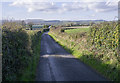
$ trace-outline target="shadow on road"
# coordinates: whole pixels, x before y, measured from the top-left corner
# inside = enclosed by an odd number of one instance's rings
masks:
[[[41,43],[41,53],[39,62],[36,76],[36,80],[39,81],[106,81],[106,79],[97,73],[92,69],[88,66],[83,63],[78,59],[77,59],[69,53],[67,52],[58,44],[46,33],[45,32],[42,36]]]

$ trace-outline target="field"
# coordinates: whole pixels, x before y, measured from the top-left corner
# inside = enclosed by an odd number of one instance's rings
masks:
[[[118,44],[120,36],[119,38],[119,35],[118,26],[116,26],[116,23],[102,23],[98,25],[95,25],[89,28],[69,29],[62,31],[63,28],[57,27],[59,28],[51,28],[49,35],[54,39],[70,53],[80,60],[94,69],[99,73],[103,75],[104,77],[109,79],[110,80],[119,81],[120,79],[119,80],[120,71],[119,73],[120,67],[120,63],[119,48],[119,44]]]
[[[62,27],[65,28],[89,28],[91,26],[73,26],[75,27],[72,26],[70,27]]]
[[[88,32],[89,30],[89,28],[79,28],[75,29],[71,29],[65,30],[66,33],[70,33],[71,34],[83,32]]]

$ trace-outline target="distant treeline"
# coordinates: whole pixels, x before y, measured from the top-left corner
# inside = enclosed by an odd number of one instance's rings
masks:
[[[49,20],[35,19],[29,19],[25,20],[22,20],[23,25],[24,23],[29,24],[33,23],[31,24],[45,25],[52,25],[59,26],[57,25],[68,26],[72,26],[70,25],[75,26],[79,26],[84,25],[82,26],[87,25],[94,24],[98,23],[105,22],[105,20],[83,20],[73,21],[67,20],[69,21],[65,20],[67,21],[62,20],[64,21],[58,20]],[[11,20],[14,22],[21,23],[21,20]],[[3,24],[4,23],[9,20],[2,20]]]

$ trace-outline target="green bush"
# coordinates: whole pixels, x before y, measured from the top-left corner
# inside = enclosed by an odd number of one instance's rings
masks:
[[[27,31],[22,30],[22,25],[18,23],[14,22],[5,22],[2,27],[2,56],[3,54],[2,59],[2,77],[3,81],[13,81],[17,80],[18,76],[24,68],[28,65],[29,61],[29,56],[30,58],[31,54],[29,50],[30,50],[29,47],[30,49],[29,41],[29,37],[27,33],[25,32]]]
[[[2,52],[3,56],[2,63],[3,76],[3,80],[13,80],[17,79],[15,75],[13,74],[20,73],[21,70],[26,66],[27,66],[28,62],[28,56],[30,56],[30,53],[28,47],[29,43],[28,38],[28,36],[26,32],[20,29],[16,31],[16,30],[9,31],[11,30],[8,29],[3,29],[2,38]]]
[[[23,29],[21,24],[16,22],[10,22],[8,21],[4,23],[2,27],[2,58],[2,80],[5,81],[31,81],[35,80],[35,77],[37,65],[39,60],[40,52],[40,46],[41,36],[43,29],[39,30],[25,30]]]
[[[30,60],[28,66],[29,67],[27,67],[23,70],[19,79],[21,81],[35,81],[36,73],[36,69],[39,62],[40,53],[41,43],[41,35],[42,35],[41,31],[37,30],[28,30],[27,32],[30,38],[31,46],[32,56],[31,54]]]
[[[90,29],[90,40],[91,44],[95,46],[97,48],[102,47],[106,49],[111,49],[115,52],[116,51],[117,52],[120,40],[119,37],[119,28],[118,30],[119,27],[117,23],[113,22],[114,23],[108,23],[106,22],[104,23],[92,26]]]

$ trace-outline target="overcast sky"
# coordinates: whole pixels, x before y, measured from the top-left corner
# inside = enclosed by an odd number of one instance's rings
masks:
[[[75,0],[71,2],[62,2],[64,1],[58,2],[60,1],[54,2],[56,1],[50,2],[40,2],[41,0],[34,1],[32,0],[15,0],[11,2],[8,1],[4,2],[2,2],[2,18],[5,19],[12,19],[10,18],[19,19],[26,19],[31,18],[49,20],[97,20],[101,19],[106,20],[114,20],[118,15],[118,1],[116,0],[108,0],[100,2],[99,0],[83,0],[75,1]]]

